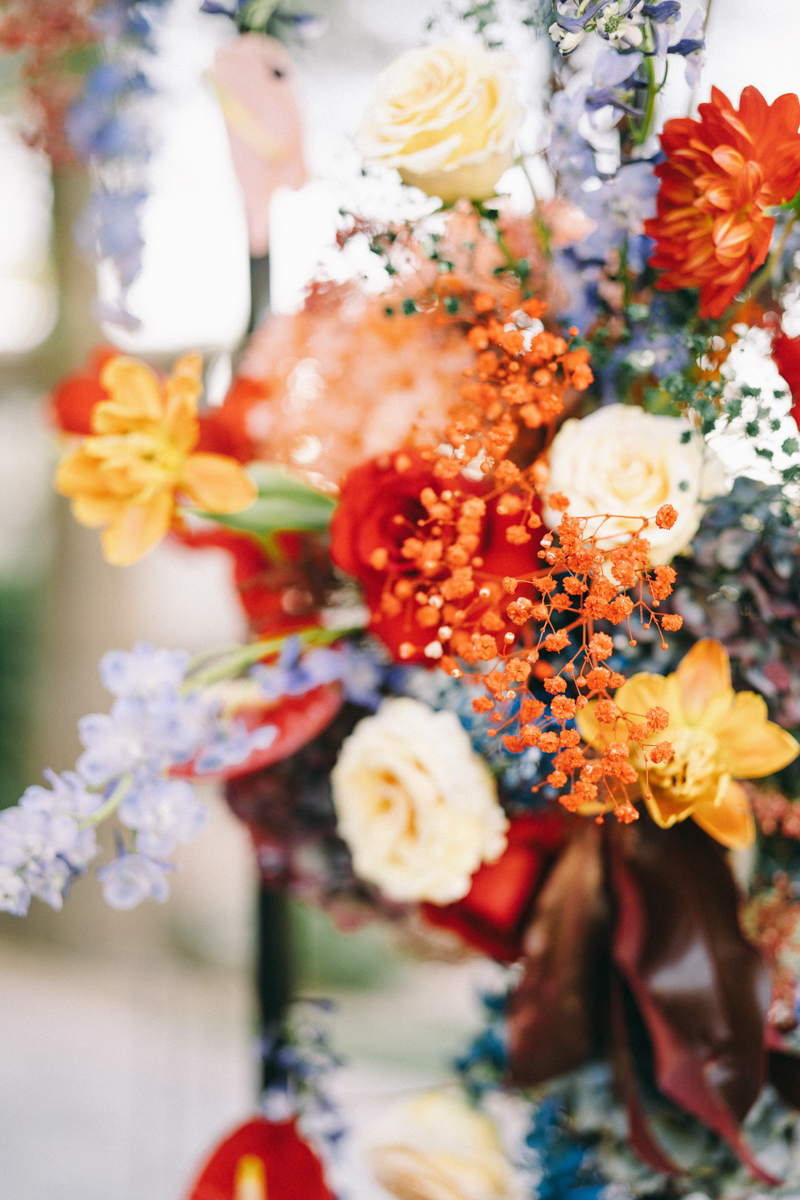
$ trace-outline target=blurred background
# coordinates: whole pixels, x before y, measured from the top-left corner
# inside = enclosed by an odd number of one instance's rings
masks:
[[[109,705],[96,671],[101,653],[143,639],[192,651],[239,639],[245,632],[222,551],[189,552],[168,543],[126,571],[105,565],[96,533],[78,526],[50,485],[58,444],[47,418],[46,393],[59,378],[82,365],[91,347],[108,340],[164,366],[187,349],[203,350],[209,397],[220,402],[254,310],[295,311],[320,260],[330,267],[338,208],[355,197],[374,203],[351,140],[380,70],[404,50],[447,28],[451,5],[439,0],[309,0],[308,7],[328,23],[322,35],[293,51],[295,84],[303,119],[306,184],[274,193],[270,218],[270,256],[250,261],[245,216],[217,94],[207,76],[215,54],[236,33],[231,21],[199,12],[199,0],[174,0],[165,8],[151,67],[158,86],[146,112],[156,136],[148,169],[149,195],[142,211],[143,263],[127,300],[141,323],[129,330],[107,321],[115,286],[82,255],[72,234],[91,188],[88,172],[75,166],[52,171],[46,155],[27,146],[6,103],[0,110],[0,807],[14,803],[45,766],[71,768],[78,751],[76,721]],[[213,820],[196,842],[181,852],[169,904],[122,913],[105,908],[92,878],[79,883],[61,915],[35,902],[27,920],[0,915],[0,1196],[25,1200],[179,1200],[207,1149],[254,1108],[258,1083],[253,967],[255,877],[248,837],[210,786],[206,789]],[[447,1078],[448,1064],[480,1021],[476,993],[486,969],[481,963],[416,962],[376,926],[343,935],[320,912],[292,909],[293,952],[300,991],[335,997],[334,1046],[346,1063],[335,1085],[353,1121],[398,1091]],[[714,82],[734,98],[751,82],[771,101],[782,92],[800,90],[800,13],[794,0],[713,0],[701,100]],[[541,105],[549,67],[549,48],[532,38],[519,47],[522,91],[530,112],[522,148],[532,154],[545,136]],[[354,1193],[362,1200],[384,1195],[363,1179]],[[690,96],[677,85],[669,103],[685,112]],[[512,170],[506,182],[512,194],[521,187]],[[394,204],[391,182],[379,203]]]

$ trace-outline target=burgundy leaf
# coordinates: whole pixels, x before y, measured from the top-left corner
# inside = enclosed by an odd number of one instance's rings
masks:
[[[758,1166],[742,1138],[739,1123],[760,1092],[763,1076],[763,1036],[770,991],[766,970],[756,950],[745,940],[739,928],[737,890],[722,848],[690,820],[662,832],[645,816],[611,840],[612,884],[618,907],[612,954],[638,1005],[652,1041],[657,1085],[668,1097],[719,1133],[732,1147],[756,1177],[771,1184],[776,1182]]]
[[[608,949],[608,906],[604,891],[600,828],[588,822],[580,828],[551,871],[535,905],[532,919],[523,938],[525,972],[511,999],[509,1017],[509,1056],[511,1080],[518,1085],[531,1085],[569,1071],[596,1052],[606,1010]]]

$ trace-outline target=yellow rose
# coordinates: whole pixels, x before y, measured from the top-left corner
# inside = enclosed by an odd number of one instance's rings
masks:
[[[400,1106],[383,1119],[377,1143],[369,1151],[369,1159],[377,1182],[399,1200],[508,1200],[519,1195],[510,1165],[492,1121],[474,1108],[457,1092],[442,1088],[423,1094]]]
[[[570,515],[580,518],[609,513],[612,520],[590,523],[589,533],[600,532],[600,547],[607,551],[626,541],[631,532],[642,527],[638,517],[651,518],[642,534],[650,543],[652,564],[666,564],[693,540],[703,513],[702,501],[730,490],[721,463],[684,419],[650,414],[635,406],[613,404],[602,407],[582,420],[565,420],[549,451],[549,491],[563,493],[570,501]],[[662,504],[671,504],[679,515],[671,529],[657,528],[654,518]],[[562,514],[545,506],[543,518],[552,529],[558,525]]]
[[[398,902],[427,900],[444,905],[462,898],[470,889],[471,877],[483,861],[495,861],[505,849],[508,822],[498,801],[495,782],[483,759],[473,751],[470,741],[454,712],[437,712],[415,699],[397,698],[384,701],[375,715],[361,720],[344,743],[331,777],[339,831],[352,852],[355,871],[360,877],[379,886],[388,897]]]
[[[355,142],[367,161],[397,168],[405,182],[450,203],[462,197],[478,200],[493,196],[496,182],[513,161],[513,140],[525,113],[516,98],[512,74],[514,63],[513,57],[453,38],[433,46],[405,53],[378,78],[378,94],[359,131]]]

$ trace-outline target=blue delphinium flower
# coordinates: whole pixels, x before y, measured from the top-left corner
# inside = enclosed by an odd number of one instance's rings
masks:
[[[136,832],[136,847],[138,852],[149,857],[162,858],[171,854],[178,844],[185,844],[193,840],[209,819],[209,809],[198,801],[194,787],[187,781],[154,777],[136,782],[123,799],[118,812],[121,823]]]
[[[250,670],[266,700],[276,701],[285,696],[301,695],[324,684],[340,681],[346,700],[375,710],[382,699],[378,690],[385,673],[382,664],[370,653],[347,642],[341,647],[304,649],[300,637],[292,636],[284,643],[276,663],[270,667],[259,663]]]
[[[169,891],[166,875],[174,867],[170,864],[161,863],[142,855],[125,853],[120,855],[109,864],[98,869],[97,876],[102,885],[104,900],[113,908],[123,910],[132,909],[148,898],[163,903],[168,899]]]

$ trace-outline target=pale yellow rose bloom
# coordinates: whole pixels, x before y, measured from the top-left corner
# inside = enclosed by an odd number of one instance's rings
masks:
[[[703,501],[727,492],[730,486],[720,463],[685,419],[648,413],[637,406],[610,403],[580,420],[572,418],[564,422],[549,449],[549,491],[563,493],[570,501],[570,515],[583,518],[611,514],[611,520],[590,522],[588,533],[599,532],[601,549],[610,550],[627,541],[631,533],[641,528],[641,516],[651,519],[641,535],[651,543],[651,563],[666,564],[690,543],[699,526],[704,509]],[[658,529],[653,518],[662,504],[671,504],[679,515],[671,529]],[[552,529],[561,520],[561,512],[545,506],[543,518]]]
[[[238,462],[223,455],[192,452],[200,437],[196,403],[202,390],[200,356],[192,355],[180,359],[164,384],[145,363],[121,355],[107,361],[99,378],[110,398],[97,404],[91,414],[93,434],[63,458],[56,472],[56,489],[71,498],[73,515],[82,525],[105,528],[102,538],[104,557],[114,565],[129,565],[148,553],[170,530],[176,510],[176,493],[206,512],[223,514],[237,512],[249,507],[257,497],[256,486]]]
[[[445,905],[463,897],[470,889],[472,875],[484,861],[495,861],[506,847],[507,819],[498,801],[496,784],[482,757],[475,753],[466,732],[453,711],[435,711],[412,698],[385,699],[374,716],[363,718],[344,742],[331,776],[339,833],[351,849],[356,875],[380,887],[388,897],[399,902],[425,900]]]
[[[736,780],[763,777],[782,769],[798,756],[800,745],[787,731],[767,719],[767,707],[763,697],[751,692],[733,692],[729,658],[723,646],[713,638],[697,641],[671,676],[637,673],[615,693],[616,707],[643,723],[647,711],[657,706],[669,712],[668,728],[649,739],[649,744],[667,740],[676,750],[670,761],[649,765],[646,781],[640,752],[632,760],[640,774],[645,803],[654,821],[664,830],[690,817],[722,844],[732,849],[744,849],[754,841],[755,827],[749,798]],[[609,741],[626,738],[622,721],[614,727],[597,723],[594,703],[578,714],[578,724],[584,740],[600,751]]]
[[[514,58],[502,52],[489,51],[477,44],[451,39],[435,45],[405,53],[379,77],[377,95],[358,132],[355,143],[367,161],[397,168],[405,182],[450,203],[462,197],[478,200],[492,196],[498,179],[513,163],[513,140],[525,114],[514,93]]]
[[[522,1194],[515,1185],[510,1165],[493,1122],[474,1108],[456,1091],[442,1088],[421,1095],[398,1107],[381,1122],[380,1136],[367,1153],[377,1182],[398,1200],[520,1200]]]

